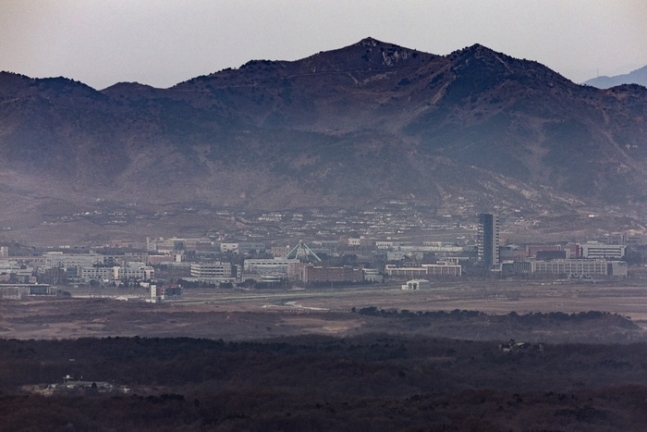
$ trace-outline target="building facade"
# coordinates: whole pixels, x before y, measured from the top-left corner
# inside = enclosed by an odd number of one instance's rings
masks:
[[[215,262],[203,263],[192,263],[190,271],[191,277],[198,279],[200,281],[209,281],[227,278],[231,278],[232,274],[232,267],[231,263]]]
[[[621,259],[625,254],[626,245],[606,244],[595,242],[586,242],[588,243],[578,244],[582,252],[582,257],[589,259]]]
[[[359,282],[363,281],[363,273],[361,269],[357,269],[350,267],[328,267],[309,265],[302,267],[301,280],[305,283],[332,282]]]
[[[541,261],[531,261],[531,272],[541,274],[555,274],[579,276],[605,275],[606,276],[617,276],[622,277],[627,276],[627,263],[620,261],[609,261],[601,259],[567,259],[563,260]]]
[[[482,213],[478,215],[479,222],[477,236],[478,260],[484,264],[488,269],[499,265],[499,255],[498,251],[499,243],[499,220],[498,215],[491,213]]]
[[[409,290],[413,291],[417,290],[430,289],[431,287],[430,283],[428,280],[422,279],[415,279],[413,280],[407,281],[407,283],[402,285],[402,290]]]
[[[274,274],[287,276],[288,272],[288,265],[291,264],[299,263],[300,261],[296,259],[280,258],[275,258],[273,259],[246,259],[244,262],[244,269],[245,273],[250,273],[262,275],[265,274]]]
[[[398,267],[389,263],[385,267],[385,273],[393,278],[412,279],[419,279],[430,275],[441,276],[461,276],[462,272],[462,268],[459,264],[441,263],[434,264],[424,264],[418,267]]]

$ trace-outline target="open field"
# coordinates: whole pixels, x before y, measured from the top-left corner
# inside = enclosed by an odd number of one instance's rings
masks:
[[[143,290],[105,290],[90,292],[72,291],[73,299],[31,298],[20,300],[3,300],[0,304],[0,335],[5,338],[36,339],[118,336],[153,336],[160,337],[181,336],[232,339],[251,339],[304,334],[320,334],[346,336],[375,332],[410,333],[455,337],[476,340],[505,340],[509,338],[536,340],[612,342],[647,338],[647,288],[625,284],[575,282],[571,283],[487,281],[483,282],[437,283],[430,291],[404,292],[397,286],[363,286],[284,291],[272,290],[219,290],[195,289],[185,290],[184,298],[159,304],[117,301],[119,295],[145,295]],[[597,328],[512,328],[507,324],[493,324],[489,316],[504,316],[514,312],[523,315],[535,313],[580,313],[589,311],[607,312],[631,319],[638,326],[627,333],[611,327]],[[423,326],[404,320],[394,320],[390,317],[359,314],[360,309],[371,307],[379,309],[418,312],[465,310],[484,312],[482,317],[464,321],[436,320]]]

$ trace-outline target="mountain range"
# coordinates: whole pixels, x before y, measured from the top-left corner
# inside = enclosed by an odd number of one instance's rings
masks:
[[[637,84],[647,88],[647,66],[635,70],[627,74],[618,75],[609,77],[610,76],[600,76],[586,81],[583,84],[602,89],[606,89],[625,84]]]
[[[119,83],[100,91],[66,78],[35,79],[7,72],[0,73],[0,205],[0,223],[38,223],[44,212],[63,212],[99,201],[118,204],[133,203],[155,209],[174,204],[197,203],[211,206],[268,209],[315,207],[363,208],[383,199],[408,199],[443,209],[468,204],[477,211],[495,206],[552,213],[569,212],[584,207],[642,208],[647,198],[647,89],[637,85],[624,85],[605,90],[576,84],[537,62],[513,58],[477,44],[441,57],[369,38],[352,45],[294,61],[253,60],[236,69],[227,69],[161,89],[135,83]]]

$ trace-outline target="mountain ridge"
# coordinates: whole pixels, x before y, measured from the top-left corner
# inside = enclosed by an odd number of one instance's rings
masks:
[[[214,206],[278,209],[324,206],[361,207],[378,199],[407,197],[440,208],[478,209],[495,205],[537,212],[573,212],[582,206],[618,205],[630,210],[647,202],[647,141],[647,89],[632,85],[600,90],[572,82],[538,62],[517,59],[476,44],[441,57],[366,37],[358,43],[293,61],[253,60],[236,69],[226,69],[160,89],[137,83],[118,83],[100,91],[65,78],[35,79],[15,74],[0,73],[0,174],[0,181],[9,188],[12,178],[31,178],[29,194],[65,200],[74,205],[96,199],[160,206],[173,202],[199,202]]]
[[[602,89],[606,89],[625,84],[634,84],[647,87],[647,65],[625,74],[610,76],[600,76],[591,79],[584,82],[583,85],[588,85]]]

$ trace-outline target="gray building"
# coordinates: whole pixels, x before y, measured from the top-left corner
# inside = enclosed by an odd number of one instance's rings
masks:
[[[585,276],[600,275],[620,277],[627,277],[627,266],[626,262],[618,261],[608,261],[601,259],[575,259],[577,260],[563,259],[565,260],[541,261],[531,261],[531,272],[541,274],[557,274],[577,276]]]
[[[488,269],[499,265],[499,255],[498,251],[499,245],[499,220],[498,215],[490,213],[482,213],[478,215],[479,222],[477,236],[478,256],[478,260],[484,264]]]

